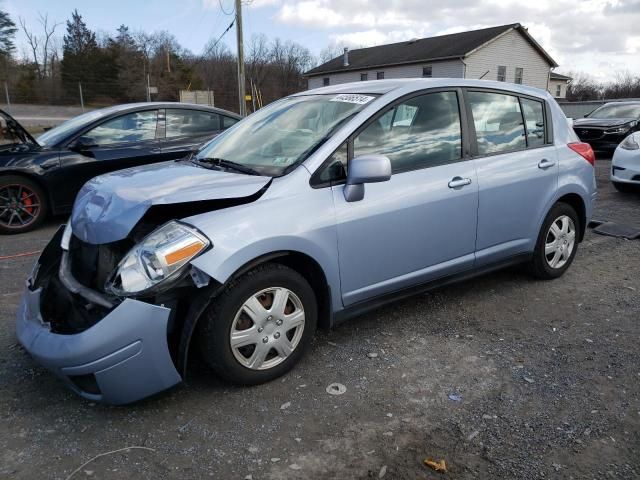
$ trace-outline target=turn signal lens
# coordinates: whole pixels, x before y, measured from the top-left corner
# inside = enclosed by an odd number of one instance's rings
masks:
[[[197,240],[190,244],[168,253],[165,256],[165,261],[169,266],[191,258],[196,254],[202,250],[206,246],[204,242]]]

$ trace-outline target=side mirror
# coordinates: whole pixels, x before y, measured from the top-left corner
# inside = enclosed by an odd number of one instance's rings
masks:
[[[349,162],[347,181],[344,190],[345,201],[350,202],[359,201],[364,198],[364,184],[388,181],[391,177],[391,163],[388,157],[381,155],[365,155],[354,158]]]
[[[93,148],[98,146],[92,138],[88,137],[81,137],[74,141],[68,148],[71,150],[79,152],[85,152]]]

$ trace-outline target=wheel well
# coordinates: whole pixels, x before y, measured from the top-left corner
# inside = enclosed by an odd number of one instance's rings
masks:
[[[565,203],[573,207],[577,214],[580,222],[579,241],[583,240],[586,228],[586,216],[585,205],[583,200],[578,194],[572,193],[571,194],[567,194],[558,199],[558,203],[559,202]]]
[[[294,270],[304,277],[310,285],[315,293],[318,304],[318,326],[323,329],[329,329],[331,326],[331,293],[324,272],[318,263],[311,257],[305,254],[294,251],[279,251],[256,258],[239,269],[231,278],[234,278],[254,268],[259,265],[269,262],[282,264]]]

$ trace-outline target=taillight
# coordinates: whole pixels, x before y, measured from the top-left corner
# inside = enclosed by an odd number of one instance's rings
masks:
[[[568,143],[567,145],[569,148],[580,155],[593,166],[595,166],[595,155],[591,147],[588,143],[580,142]]]

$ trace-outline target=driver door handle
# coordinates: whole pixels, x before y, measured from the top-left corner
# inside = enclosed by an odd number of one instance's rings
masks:
[[[457,176],[450,180],[447,187],[451,188],[456,188],[465,186],[471,184],[472,182],[470,178],[464,178]]]
[[[538,168],[543,169],[543,170],[551,167],[555,165],[555,161],[551,161],[547,159],[542,159],[538,164]]]

